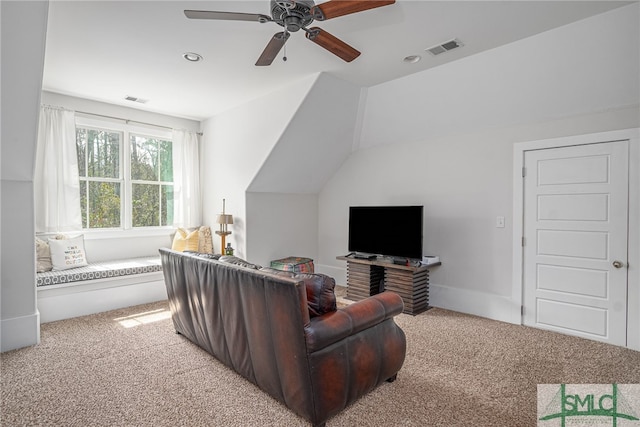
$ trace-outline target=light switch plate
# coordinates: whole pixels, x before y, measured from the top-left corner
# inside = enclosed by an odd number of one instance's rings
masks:
[[[499,228],[504,228],[505,226],[505,217],[503,216],[497,216],[496,221],[496,227]]]

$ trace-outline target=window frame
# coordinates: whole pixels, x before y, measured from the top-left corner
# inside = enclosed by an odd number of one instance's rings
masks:
[[[166,230],[172,230],[176,227],[171,224],[164,226],[132,227],[132,185],[135,181],[131,179],[131,151],[130,134],[146,137],[171,141],[173,145],[172,130],[163,128],[135,124],[104,118],[99,119],[76,114],[75,128],[87,128],[122,133],[120,152],[120,181],[113,178],[97,178],[101,181],[121,182],[121,222],[120,227],[106,228],[83,228],[81,232],[99,237],[108,238],[118,236],[150,236],[166,234]],[[167,185],[167,181],[157,181],[156,185]],[[174,180],[171,184],[175,186],[175,175]],[[136,184],[142,182],[135,179]]]

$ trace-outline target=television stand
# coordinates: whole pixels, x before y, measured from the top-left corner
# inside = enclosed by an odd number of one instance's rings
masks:
[[[347,261],[347,299],[357,301],[382,292],[386,290],[397,293],[402,299],[404,303],[404,313],[416,315],[429,309],[428,299],[429,268],[440,265],[440,262],[427,265],[419,264],[415,265],[397,264],[391,261],[377,258],[372,260],[360,259],[350,256],[339,256],[335,259]]]

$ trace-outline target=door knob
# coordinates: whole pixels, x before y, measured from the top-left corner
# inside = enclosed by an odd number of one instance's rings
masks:
[[[624,265],[624,263],[620,261],[617,261],[617,260],[613,262],[613,266],[616,268],[622,268]]]

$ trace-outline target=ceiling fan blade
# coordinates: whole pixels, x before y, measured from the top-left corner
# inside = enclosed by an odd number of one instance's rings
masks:
[[[271,64],[282,48],[286,42],[290,35],[290,33],[286,32],[279,32],[274,35],[267,45],[255,64],[257,66],[267,66]]]
[[[315,17],[313,18],[320,21],[346,15],[393,4],[396,0],[333,0],[314,6],[311,10],[311,14]]]
[[[262,23],[267,22],[272,20],[269,16],[258,14],[212,11],[190,10],[184,10],[186,17],[190,19],[199,19],[222,20],[252,21]]]
[[[307,38],[315,43],[331,52],[347,62],[351,62],[360,55],[359,51],[344,42],[331,34],[317,27],[310,28],[306,35]]]

